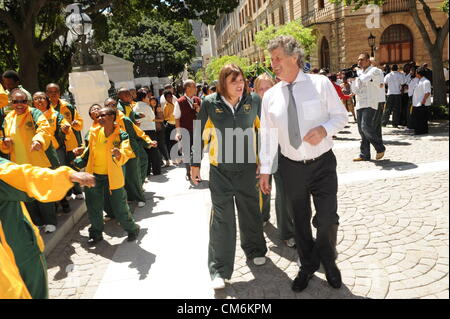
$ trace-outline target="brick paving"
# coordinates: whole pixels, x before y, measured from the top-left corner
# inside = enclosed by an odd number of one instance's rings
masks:
[[[258,267],[248,263],[238,243],[233,277],[224,289],[215,293],[215,298],[296,298],[300,299],[315,298],[427,298],[438,299],[449,298],[449,209],[448,186],[449,174],[447,169],[414,175],[406,174],[400,177],[374,179],[341,185],[338,192],[340,224],[338,235],[338,265],[343,275],[343,288],[336,290],[329,287],[322,270],[318,271],[306,290],[301,293],[292,293],[290,286],[298,271],[296,250],[287,247],[278,239],[277,234],[273,199],[271,219],[265,229],[268,251],[268,262],[263,266]],[[50,298],[94,298],[110,265],[134,260],[124,260],[115,255],[126,242],[126,235],[115,222],[107,222],[105,240],[94,249],[86,245],[88,221],[85,215],[72,231],[58,245],[48,258]],[[428,137],[405,136],[402,131],[390,128],[384,129],[388,149],[385,160],[354,163],[350,160],[358,154],[358,137],[355,125],[351,123],[349,128],[337,136],[335,153],[338,159],[338,174],[348,174],[368,171],[413,169],[416,164],[448,161],[448,125],[434,124]],[[156,196],[177,196],[175,186],[186,181],[169,180],[162,184],[149,184]],[[150,199],[145,209],[150,210],[156,205],[157,199]],[[137,258],[132,268],[144,267]],[[145,281],[147,277],[142,275],[134,280]],[[144,271],[150,275],[153,269],[148,266]],[[188,225],[194,231],[200,225]],[[159,263],[159,257],[151,262]],[[171,239],[165,237],[160,243]]]

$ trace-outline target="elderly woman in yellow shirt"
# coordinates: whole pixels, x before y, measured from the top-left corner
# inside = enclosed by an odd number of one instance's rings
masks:
[[[10,155],[11,161],[20,164],[30,164],[36,166],[50,168],[58,168],[60,164],[55,150],[52,144],[52,136],[51,127],[46,117],[39,110],[29,107],[26,93],[18,89],[12,92],[11,96],[13,111],[8,114],[5,119],[4,126],[5,139],[1,143],[1,151]],[[26,204],[28,210],[33,218],[33,222],[39,226],[44,226],[46,232],[55,232],[57,221],[55,203],[41,203],[37,201],[33,201]]]

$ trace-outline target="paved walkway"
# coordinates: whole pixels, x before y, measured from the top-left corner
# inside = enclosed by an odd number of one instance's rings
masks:
[[[107,223],[105,241],[94,248],[86,246],[88,223],[86,216],[55,249],[48,259],[51,298],[300,298],[449,298],[449,260],[448,137],[448,126],[432,128],[430,135],[422,137],[406,135],[400,130],[389,128],[384,131],[387,148],[386,159],[379,161],[354,163],[350,160],[358,154],[359,142],[355,124],[351,123],[349,128],[340,133],[336,142],[335,152],[337,157],[340,186],[338,197],[339,203],[340,226],[338,236],[338,265],[342,272],[344,286],[336,291],[329,287],[322,271],[317,272],[307,289],[301,293],[292,292],[289,285],[298,272],[296,251],[285,246],[277,237],[273,200],[271,221],[265,228],[269,259],[265,266],[258,267],[248,264],[238,242],[234,276],[224,290],[215,292],[210,288],[207,266],[207,250],[210,201],[208,188],[194,190],[184,178],[184,168],[171,168],[163,175],[151,178],[146,185],[149,200],[146,207],[135,210],[135,216],[143,231],[137,243],[128,243],[124,232],[113,222]],[[203,165],[202,176],[207,180],[207,165]]]

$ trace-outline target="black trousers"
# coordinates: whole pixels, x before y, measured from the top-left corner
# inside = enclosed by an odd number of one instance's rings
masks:
[[[408,93],[403,93],[401,96],[401,102],[400,117],[399,124],[403,126],[407,126],[408,113],[409,105],[409,98]]]
[[[395,127],[399,125],[400,123],[401,110],[402,100],[402,95],[400,94],[394,94],[390,95],[387,95],[386,109],[385,110],[383,117],[383,126],[386,126],[388,124],[391,113],[392,113],[392,125]]]
[[[279,168],[283,182],[287,203],[292,210],[294,222],[296,244],[301,263],[302,270],[312,273],[318,269],[321,261],[324,265],[334,263],[337,256],[336,253],[337,233],[339,222],[339,217],[337,214],[337,195],[338,185],[336,169],[336,158],[331,150],[309,164],[293,161],[281,155]],[[313,221],[313,225],[317,228],[316,240],[313,240],[311,222],[312,212],[310,204],[311,195],[316,209],[316,214]]]
[[[160,175],[161,173],[161,155],[158,148],[153,148],[153,147],[149,149],[145,149],[148,155],[148,161],[147,176],[148,174],[149,176],[152,171],[153,175]],[[157,141],[157,133],[154,129],[149,131],[145,131],[146,135],[148,135],[152,140]]]
[[[415,131],[415,135],[429,134],[428,133],[428,107],[426,106],[421,106],[417,107],[413,107],[412,114],[411,113],[412,121],[412,125]]]
[[[167,123],[165,130],[166,146],[167,146],[169,157],[170,157],[171,151],[173,146],[177,144],[177,141],[171,139],[171,136],[172,132],[176,127],[175,125]],[[172,158],[170,159],[174,160],[174,158]]]

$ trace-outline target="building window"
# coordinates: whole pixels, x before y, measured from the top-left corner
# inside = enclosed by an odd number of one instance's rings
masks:
[[[378,59],[381,64],[386,64],[401,63],[408,62],[413,60],[413,40],[412,35],[410,31],[405,25],[399,24],[395,24],[388,27],[383,33],[381,37],[379,51],[378,49],[379,55]]]
[[[325,0],[318,0],[318,7],[319,9],[323,9],[325,6]]]
[[[330,68],[330,56],[329,45],[328,40],[324,37],[323,37],[321,45],[320,54],[320,67],[323,68]]]

